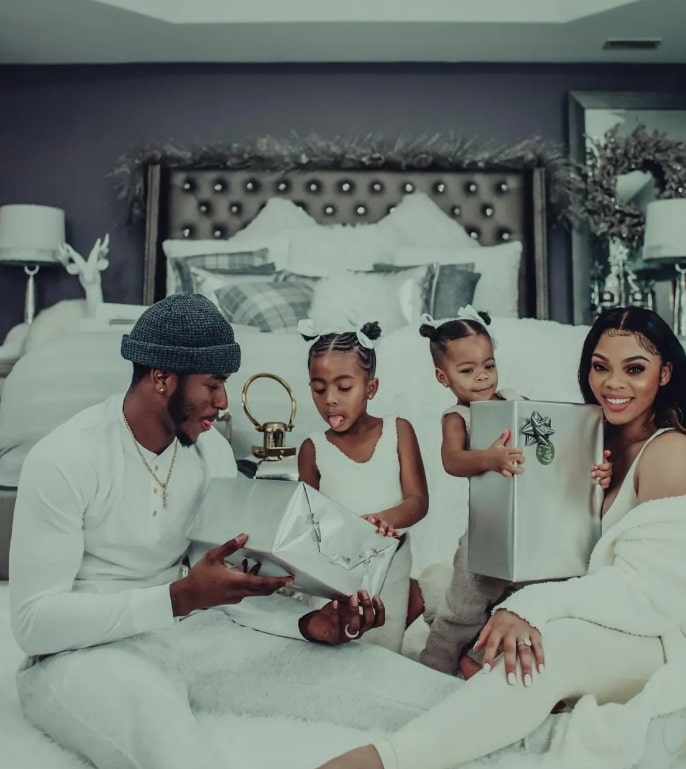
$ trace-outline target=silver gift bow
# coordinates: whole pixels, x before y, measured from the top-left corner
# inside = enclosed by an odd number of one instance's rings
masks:
[[[527,447],[536,444],[548,447],[552,444],[548,437],[554,434],[555,432],[551,425],[551,417],[544,417],[537,411],[533,411],[531,417],[526,422],[521,432],[525,435],[525,440]]]

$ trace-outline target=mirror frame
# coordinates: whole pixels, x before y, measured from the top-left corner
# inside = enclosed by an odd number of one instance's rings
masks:
[[[568,93],[568,122],[569,134],[568,138],[570,157],[573,161],[584,163],[586,155],[586,109],[602,109],[636,111],[645,110],[673,110],[686,111],[686,93],[682,94],[671,92],[630,92],[614,91],[576,92]],[[572,231],[571,260],[573,319],[573,324],[587,324],[591,322],[590,306],[591,252],[591,236],[587,226],[575,226]]]

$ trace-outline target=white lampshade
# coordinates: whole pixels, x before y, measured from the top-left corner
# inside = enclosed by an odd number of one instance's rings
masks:
[[[649,203],[647,207],[643,253],[643,260],[658,260],[686,262],[686,198],[676,198],[678,199],[659,200]]]
[[[47,206],[18,204],[0,207],[0,262],[19,264],[43,264],[58,262],[58,247],[65,242],[65,215],[63,210]]]

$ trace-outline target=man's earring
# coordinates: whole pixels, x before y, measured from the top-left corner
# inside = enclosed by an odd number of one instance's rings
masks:
[[[159,390],[160,393],[162,393],[166,390],[165,389],[164,387],[160,387]]]

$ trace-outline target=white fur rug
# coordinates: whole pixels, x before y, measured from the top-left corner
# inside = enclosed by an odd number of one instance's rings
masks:
[[[369,741],[375,734],[340,726],[299,721],[287,717],[255,718],[225,714],[200,714],[199,721],[209,742],[214,743],[227,758],[226,767],[249,766],[254,769],[311,769],[337,753]],[[7,583],[0,583],[0,766],[4,769],[30,769],[43,766],[49,769],[82,769],[91,765],[60,748],[26,721],[20,713],[14,681],[14,672],[22,657],[13,639],[9,625]],[[686,761],[677,757],[686,733],[686,716],[652,730],[650,753],[639,769],[675,769],[686,766]],[[543,758],[512,749],[468,765],[473,769],[551,769]]]

